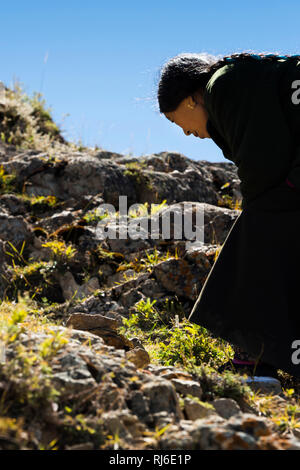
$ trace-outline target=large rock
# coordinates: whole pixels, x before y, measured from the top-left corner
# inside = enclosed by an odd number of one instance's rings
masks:
[[[160,203],[164,199],[170,204],[182,201],[190,201],[205,202],[216,205],[221,201],[222,186],[229,182],[232,186],[232,191],[237,197],[240,193],[238,188],[239,180],[236,174],[236,167],[229,163],[214,163],[203,161],[197,162],[177,153],[162,152],[161,154],[147,156],[143,158],[99,158],[99,153],[88,152],[60,151],[54,160],[45,153],[29,150],[20,153],[16,152],[10,159],[3,162],[4,169],[8,173],[16,173],[19,186],[25,184],[27,194],[46,196],[50,194],[62,199],[79,198],[86,194],[95,195],[101,193],[106,203],[111,203],[117,207],[120,194],[127,195],[129,204],[136,202]],[[131,162],[136,164],[133,168],[127,167]]]
[[[66,157],[62,156],[53,162],[44,154],[31,156],[27,153],[22,153],[3,165],[7,173],[16,172],[19,184],[25,183],[26,192],[30,195],[40,195],[44,196],[53,195],[61,199],[78,198],[87,194],[95,195],[101,193],[107,203],[118,205],[118,197],[120,192],[120,188],[123,188],[131,203],[135,202],[135,193],[134,186],[131,181],[124,173],[117,164],[109,160],[102,161],[89,155],[79,154],[70,154]]]

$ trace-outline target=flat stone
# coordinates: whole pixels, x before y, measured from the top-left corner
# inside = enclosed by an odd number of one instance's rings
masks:
[[[245,380],[244,377],[242,380],[250,386],[252,390],[256,391],[260,391],[261,393],[268,394],[278,395],[278,394],[282,393],[282,389],[280,381],[275,378],[270,377],[258,376],[254,376],[253,378],[248,376]]]

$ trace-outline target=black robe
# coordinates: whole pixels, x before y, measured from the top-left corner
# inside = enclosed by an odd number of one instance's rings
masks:
[[[224,156],[237,164],[243,198],[242,210],[229,232],[218,256],[204,284],[188,320],[205,327],[213,333],[235,344],[253,356],[300,378],[300,188],[300,160],[299,143],[294,133],[298,123],[300,140],[300,107],[283,101],[288,98],[288,85],[290,80],[300,79],[300,64],[289,67],[282,60],[285,70],[264,65],[259,70],[257,61],[252,68],[250,64],[234,68],[233,65],[225,66],[213,75],[208,85],[205,97],[209,114],[207,128],[212,138],[223,151]],[[252,88],[253,73],[258,80]],[[266,94],[263,104],[259,99],[263,99],[263,90]],[[270,83],[272,69],[274,78]],[[289,81],[288,70],[292,70]]]

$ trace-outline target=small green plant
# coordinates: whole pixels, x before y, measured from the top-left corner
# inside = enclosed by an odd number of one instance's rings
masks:
[[[38,286],[36,286],[36,283],[39,278],[41,282],[43,281],[47,283],[46,274],[49,274],[55,270],[55,264],[52,262],[36,261],[31,263],[27,263],[23,266],[14,265],[11,281],[17,287],[22,283],[26,287],[32,288],[36,287],[35,291],[38,292],[39,290]]]
[[[25,245],[25,241],[24,241],[20,250],[17,249],[12,243],[7,241],[11,248],[11,251],[6,250],[6,254],[10,256],[12,265],[8,267],[8,272],[11,274],[9,279],[3,276],[6,280],[7,286],[6,290],[9,292],[9,296],[16,297],[19,290],[22,292],[26,291],[30,294],[32,299],[38,294],[42,293],[44,289],[52,285],[50,281],[51,276],[57,268],[57,262],[52,260],[48,262],[44,261],[34,261],[26,260],[23,255]]]
[[[241,205],[242,201],[240,199],[234,198],[231,196],[227,194],[223,194],[219,200],[218,203],[219,206],[224,207],[228,207],[228,208],[241,211],[242,209]],[[226,182],[221,188],[222,190],[230,186],[230,183]]]
[[[159,212],[163,209],[166,204],[167,200],[165,199],[159,204],[151,204],[151,207],[148,202],[142,203],[140,203],[138,208],[136,209],[131,209],[128,214],[131,218],[143,217],[152,216]],[[150,213],[149,210],[149,205],[150,207]]]
[[[8,344],[14,342],[17,338],[23,331],[23,329],[20,325],[25,319],[28,314],[28,310],[25,299],[21,298],[14,308],[5,308],[6,304],[3,301],[0,306],[0,310],[1,314],[0,319],[0,339],[4,344]]]
[[[153,267],[159,263],[163,261],[167,261],[168,259],[173,258],[178,259],[177,248],[173,257],[169,252],[169,250],[164,254],[159,253],[159,252],[155,246],[154,252],[150,253],[146,251],[146,259],[141,259],[141,264],[146,267]]]
[[[138,208],[136,209],[130,209],[128,213],[128,216],[131,218],[145,217],[148,216],[148,206],[149,206],[148,202],[144,202],[146,203],[140,203]]]
[[[124,259],[124,254],[118,252],[114,252],[110,250],[105,249],[102,245],[101,242],[97,247],[96,251],[95,249],[97,255],[100,260],[104,260],[107,261],[109,260],[114,261],[119,258]]]
[[[14,174],[7,174],[4,169],[3,165],[0,165],[0,194],[15,192],[16,175]]]
[[[148,189],[152,190],[153,186],[150,175],[143,173],[143,169],[147,166],[146,162],[142,161],[140,162],[129,162],[125,164],[126,168],[128,168],[124,171],[124,175],[127,176],[132,179],[134,183],[138,186],[145,185]]]
[[[53,275],[58,268],[58,264],[56,260],[42,261],[31,261],[30,257],[28,261],[24,258],[23,253],[25,243],[24,241],[20,250],[19,250],[10,242],[7,243],[12,247],[11,251],[4,252],[11,257],[11,265],[8,266],[7,271],[9,275],[3,275],[3,277],[6,281],[6,293],[8,293],[9,298],[16,298],[19,291],[22,295],[25,291],[30,295],[32,299],[37,295],[45,295],[49,287],[52,292],[56,291],[53,281],[56,282]]]
[[[100,208],[97,208],[87,212],[83,217],[84,220],[88,223],[93,223],[98,222],[108,217],[109,217],[109,215],[108,211],[104,212],[104,214],[103,215],[99,209]]]
[[[205,363],[213,367],[217,367],[224,363],[230,353],[230,346],[223,340],[211,337],[205,328],[195,324],[190,323],[187,319],[183,319],[178,327],[173,327],[167,340],[158,344],[157,349],[153,351],[155,357],[161,364],[168,365],[182,365],[187,368],[191,369],[195,366]]]
[[[36,92],[30,97],[24,92],[20,83],[15,82],[14,89],[6,89],[2,95],[0,100],[1,110],[0,136],[2,141],[14,145],[18,148],[33,148],[47,151],[50,149],[59,150],[67,146],[71,147],[62,136],[59,128],[54,122],[52,118],[50,109],[46,109],[45,104],[41,94]]]
[[[26,326],[30,325],[33,331],[39,328],[47,329],[47,325],[36,316],[32,315],[30,311],[30,300],[26,297],[21,297],[16,304],[6,302],[2,302],[0,308],[1,316],[0,339],[8,351],[13,347],[14,351],[13,355],[7,354],[5,362],[0,365],[0,380],[4,380],[10,384],[6,396],[2,398],[1,406],[7,413],[12,404],[15,408],[19,406],[29,406],[37,409],[49,400],[51,401],[57,399],[58,393],[52,385],[51,380],[52,373],[51,368],[47,361],[39,353],[25,346],[22,342],[18,342],[20,335],[26,331]],[[9,397],[14,401],[9,401]]]
[[[68,343],[68,339],[66,337],[65,333],[64,333],[57,331],[50,331],[50,336],[43,341],[39,346],[40,354],[43,359],[49,359],[56,355],[59,350],[66,344]]]
[[[129,329],[131,330],[136,328],[143,329],[147,330],[152,329],[156,326],[158,322],[162,322],[161,318],[160,318],[158,310],[154,307],[156,300],[151,301],[148,297],[146,300],[142,299],[135,304],[134,308],[134,312],[130,315],[129,319],[123,318],[123,324],[127,327],[121,331],[124,332]]]
[[[272,421],[278,426],[280,432],[287,434],[291,433],[294,429],[299,430],[300,428],[300,418],[295,416],[297,409],[297,407],[291,405],[287,405],[287,406],[284,413],[280,415],[274,416],[271,417]]]
[[[235,374],[230,371],[224,371],[220,377],[214,385],[213,389],[214,393],[220,397],[224,397],[228,398],[237,399],[237,400],[242,397],[245,396],[249,397],[252,393],[252,391],[248,385],[241,380],[241,376]]]
[[[43,207],[47,206],[50,208],[52,208],[56,206],[58,202],[57,198],[56,197],[52,195],[47,195],[49,196],[34,196],[30,198],[30,202],[33,207],[38,206]]]
[[[140,272],[144,270],[151,272],[154,266],[163,261],[173,258],[178,259],[177,249],[174,255],[170,255],[169,250],[164,254],[160,253],[155,246],[155,248],[152,253],[148,251],[145,252],[145,257],[140,258],[140,259],[136,257],[133,261],[129,262],[122,262],[118,267],[116,272],[123,271],[128,269],[132,269],[136,272]]]
[[[161,203],[157,204],[151,204],[151,215],[154,215],[159,212],[164,208],[165,208],[167,201],[165,198]]]
[[[12,249],[13,251],[13,253],[8,251],[4,252],[8,255],[12,257],[12,261],[14,268],[15,266],[15,257],[18,262],[21,262],[25,264],[28,264],[26,260],[25,260],[23,256],[23,252],[25,247],[25,241],[23,241],[20,251],[14,246],[14,244],[9,241],[7,242]]]
[[[52,240],[54,241],[49,241],[42,244],[42,248],[43,247],[50,249],[52,257],[53,260],[58,262],[60,263],[64,263],[69,261],[75,256],[76,252],[77,252],[75,248],[74,249],[71,243],[67,246],[65,242],[57,240]]]
[[[220,252],[222,248],[222,245],[220,244],[218,244],[216,249],[215,252],[213,260],[214,263],[218,257]]]
[[[125,165],[127,169],[132,171],[136,170],[138,171],[142,169],[147,167],[146,161],[140,160],[138,161],[129,162],[125,163]]]
[[[42,94],[38,92],[34,92],[32,97],[28,97],[24,94],[24,99],[30,103],[33,108],[32,116],[37,119],[38,124],[41,132],[45,134],[49,134],[53,137],[60,137],[60,131],[58,127],[54,122],[52,118],[51,113],[52,112],[51,108],[46,108],[46,101],[42,98]]]

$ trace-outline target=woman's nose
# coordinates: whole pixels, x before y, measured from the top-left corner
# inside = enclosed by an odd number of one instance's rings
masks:
[[[191,132],[190,131],[186,131],[184,130],[185,135],[187,135],[187,136],[191,134]]]

